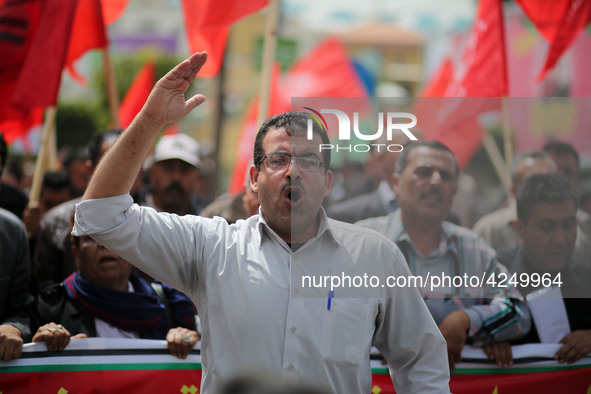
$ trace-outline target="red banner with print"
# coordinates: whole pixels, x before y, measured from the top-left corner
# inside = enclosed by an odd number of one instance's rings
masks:
[[[74,339],[62,353],[48,353],[44,344],[26,344],[21,359],[0,363],[0,392],[5,393],[126,393],[199,393],[201,377],[201,358],[199,350],[194,350],[184,361],[169,355],[165,341],[110,338]],[[514,366],[507,368],[497,367],[487,359],[482,350],[466,346],[462,354],[463,360],[451,376],[450,389],[454,394],[483,394],[562,393],[587,394],[591,388],[591,354],[571,365],[559,364],[551,358],[559,344],[549,345],[534,344],[513,347]],[[387,368],[381,364],[380,357],[372,353],[372,393],[387,394],[396,393]]]
[[[201,369],[189,369],[173,370],[164,368],[153,370],[99,370],[86,370],[39,372],[22,372],[0,375],[0,385],[2,392],[7,393],[112,393],[198,393],[201,379]]]

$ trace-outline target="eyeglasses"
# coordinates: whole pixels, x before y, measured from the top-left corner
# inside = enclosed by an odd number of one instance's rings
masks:
[[[420,166],[415,169],[414,173],[420,178],[424,179],[428,179],[432,177],[433,173],[437,171],[440,177],[443,182],[451,182],[455,181],[455,175],[451,172],[426,166]]]
[[[302,170],[313,172],[318,171],[320,167],[323,167],[324,165],[321,160],[317,157],[312,155],[310,156],[292,156],[288,154],[279,152],[274,152],[272,153],[265,154],[265,156],[261,162],[267,159],[268,166],[272,168],[285,169],[290,163],[294,158],[299,168]]]

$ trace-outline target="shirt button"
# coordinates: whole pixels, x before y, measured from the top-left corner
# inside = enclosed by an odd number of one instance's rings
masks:
[[[290,330],[292,334],[295,334],[297,332],[297,328],[296,327],[292,327]]]
[[[295,367],[291,364],[290,363],[287,367],[287,370],[290,371]]]

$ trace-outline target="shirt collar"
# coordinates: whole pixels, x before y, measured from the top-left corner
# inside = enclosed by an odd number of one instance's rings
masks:
[[[442,225],[442,241],[444,241],[447,246],[447,248],[457,254],[457,247],[458,235],[454,229],[455,225],[445,220]]]
[[[305,245],[302,248],[320,238],[325,233],[331,236],[333,240],[342,246],[335,236],[333,227],[330,224],[330,222],[323,207],[321,207],[318,214],[319,218],[319,225],[317,233],[314,237],[307,241]],[[273,229],[267,223],[262,214],[260,207],[259,206],[258,223],[257,221],[259,237],[258,243],[261,248],[264,232],[267,232],[268,236],[281,244],[291,251],[291,249],[284,240],[279,237]]]
[[[393,230],[392,238],[395,242],[404,241],[411,243],[410,238],[404,228],[401,217],[401,210],[397,209],[394,213],[390,214],[391,215],[391,220],[390,222],[395,224],[395,228]]]
[[[331,226],[330,221],[323,207],[322,206],[319,212],[319,219],[320,219],[318,231],[316,237],[312,238],[315,239],[319,238],[325,233],[329,234],[338,244],[338,241],[334,233],[334,228],[335,227]]]
[[[380,199],[384,205],[385,207],[389,207],[390,203],[395,200],[396,200],[396,195],[389,184],[384,180],[383,180],[379,183],[378,188],[378,194]]]
[[[287,249],[290,249],[286,242],[269,226],[264,217],[259,206],[258,220],[257,225],[259,238],[258,240],[259,248],[261,248],[265,233],[271,238]]]
[[[537,269],[530,264],[525,254],[521,245],[516,246],[516,251],[514,259],[513,272],[517,272],[519,273],[523,272],[531,274],[534,273],[544,274],[547,271],[539,270]],[[570,271],[575,262],[571,256],[563,268],[558,272],[564,273]]]
[[[457,244],[457,236],[453,229],[453,224],[449,222],[445,221],[442,224],[442,231],[439,245],[437,249],[438,253],[442,255],[449,251],[457,255],[458,251]],[[401,212],[399,208],[397,211],[393,213],[393,222],[398,224],[396,228],[394,228],[393,237],[396,243],[403,241],[408,243],[414,246],[410,237],[404,228],[401,218]],[[425,256],[426,258],[430,256]]]

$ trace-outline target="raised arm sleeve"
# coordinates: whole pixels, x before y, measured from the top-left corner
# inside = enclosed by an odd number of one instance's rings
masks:
[[[130,195],[126,195],[83,201],[77,205],[73,235],[87,235],[155,278],[186,293],[193,292],[197,285],[198,278],[197,271],[202,258],[207,236],[207,219],[190,215],[182,217],[166,213],[159,213],[148,207],[141,207],[134,203]]]

